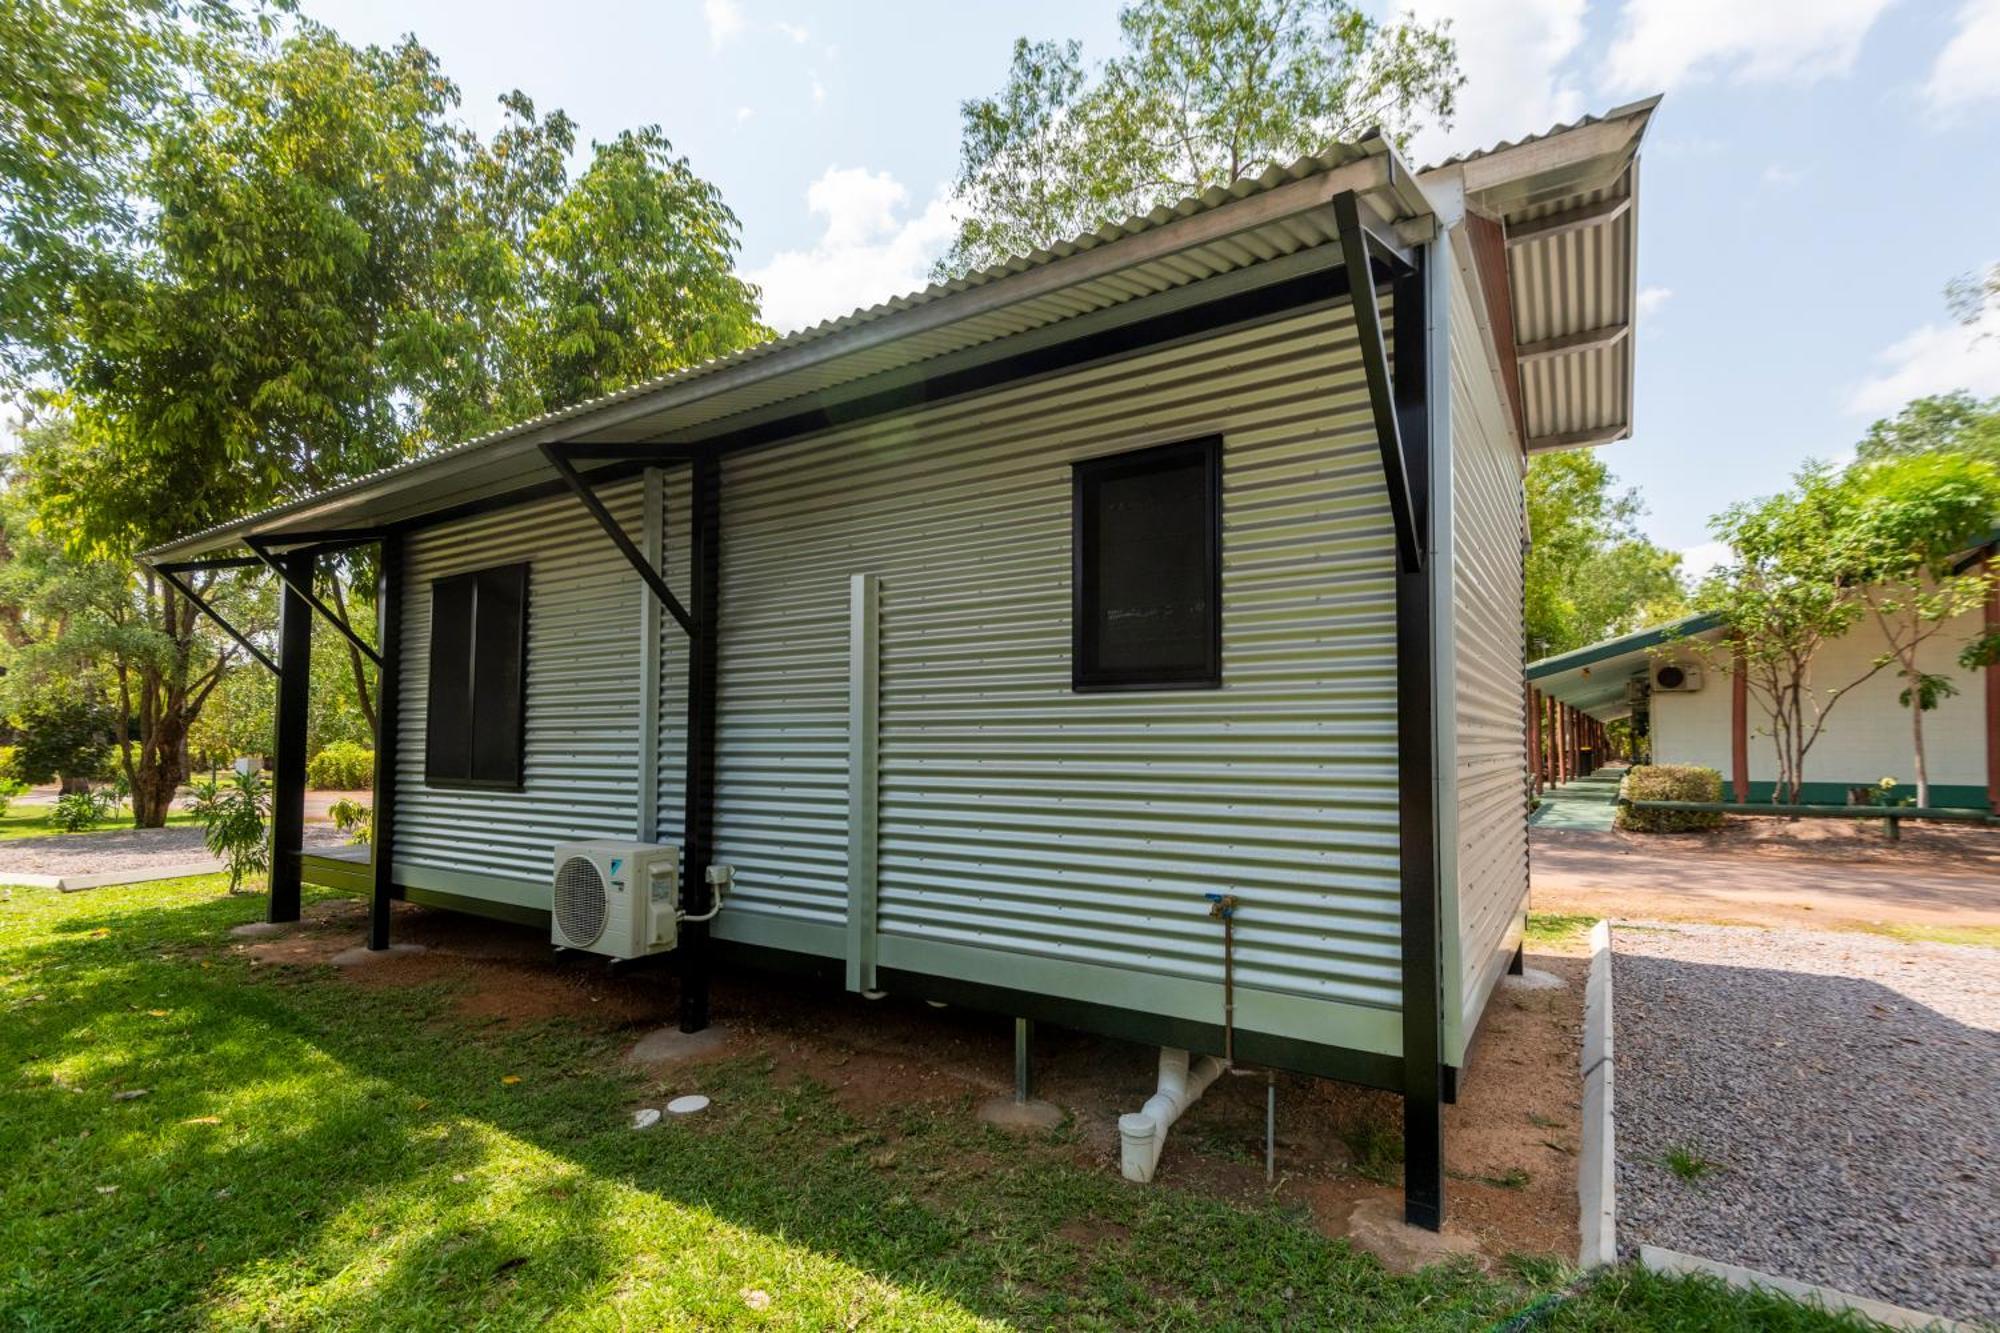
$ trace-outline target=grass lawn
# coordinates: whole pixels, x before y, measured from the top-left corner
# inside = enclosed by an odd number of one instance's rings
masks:
[[[44,804],[27,805],[16,799],[0,817],[0,840],[52,836],[86,836],[90,833],[129,831],[133,828],[129,811],[122,812],[83,834],[65,834],[49,821],[54,807]],[[193,825],[198,822],[190,812],[170,811],[167,820],[169,826]]]
[[[1135,1189],[1057,1132],[1025,1143],[977,1126],[965,1107],[894,1107],[860,1119],[819,1086],[780,1079],[760,1056],[700,1070],[715,1107],[696,1119],[633,1132],[628,1111],[658,1087],[620,1063],[622,1039],[558,1020],[513,1027],[457,1016],[444,985],[361,985],[326,968],[253,967],[225,930],[260,915],[260,901],[221,896],[219,876],[72,895],[16,888],[0,908],[0,1320],[8,1328],[664,1328],[1277,1327],[1483,1330],[1544,1301],[1574,1276],[1550,1260],[1452,1267],[1399,1278],[1278,1206],[1240,1207],[1167,1184]],[[1812,1330],[1852,1326],[1774,1297],[1737,1295],[1713,1284],[1615,1269],[1540,1313],[1540,1329]]]

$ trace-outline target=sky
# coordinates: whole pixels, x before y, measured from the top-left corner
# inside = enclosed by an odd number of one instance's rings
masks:
[[[1844,461],[1869,423],[1917,395],[1959,388],[2000,395],[2000,306],[1970,329],[1953,321],[1942,293],[1948,280],[2000,261],[2000,0],[1362,0],[1451,21],[1467,83],[1453,127],[1421,133],[1409,156],[1424,163],[1658,92],[1666,94],[1642,151],[1635,437],[1602,450],[1621,482],[1638,488],[1649,509],[1640,526],[1699,570],[1719,558],[1706,524],[1726,503],[1776,491],[1806,458]],[[465,118],[488,133],[500,122],[495,98],[512,87],[576,117],[586,138],[655,123],[722,193],[742,223],[741,271],[763,287],[766,320],[785,331],[919,288],[952,233],[947,194],[958,163],[959,103],[1001,88],[1015,37],[1079,39],[1090,61],[1118,51],[1115,0],[1011,0],[1006,5],[790,0],[564,0],[303,0],[305,12],[356,42],[385,42],[414,30],[463,90]]]

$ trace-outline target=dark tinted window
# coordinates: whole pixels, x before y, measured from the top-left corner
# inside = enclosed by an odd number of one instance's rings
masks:
[[[1210,438],[1082,462],[1074,470],[1073,684],[1078,689],[1200,688],[1220,685],[1220,438]]]
[[[522,784],[528,565],[517,563],[433,581],[426,738],[426,780],[432,784],[518,787]]]

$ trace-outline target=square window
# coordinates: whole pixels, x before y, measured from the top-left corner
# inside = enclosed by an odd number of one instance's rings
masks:
[[[432,584],[425,779],[428,784],[520,789],[523,783],[528,564],[515,564],[437,579]]]
[[[1073,467],[1073,688],[1080,690],[1214,688],[1221,686],[1221,573],[1220,436],[1083,461]]]

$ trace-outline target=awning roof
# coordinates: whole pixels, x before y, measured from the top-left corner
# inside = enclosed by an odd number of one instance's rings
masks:
[[[1708,634],[1718,629],[1720,621],[1712,614],[1696,614],[1534,662],[1526,668],[1526,678],[1533,687],[1602,721],[1609,721],[1632,712],[1626,682],[1645,678],[1655,654],[1675,641]]]
[[[544,442],[669,444],[711,439],[804,410],[825,408],[1043,341],[1056,341],[1089,324],[1116,322],[1120,308],[1149,297],[1153,308],[1196,283],[1257,270],[1259,278],[1338,256],[1330,200],[1352,189],[1375,227],[1392,236],[1403,226],[1425,235],[1437,210],[1431,191],[1461,193],[1467,208],[1505,224],[1517,336],[1543,344],[1630,319],[1634,303],[1630,206],[1636,187],[1636,151],[1656,98],[1415,174],[1379,134],[1069,241],[1061,245],[503,430],[146,551],[149,560],[189,559],[236,546],[245,538],[381,527],[544,483],[552,477],[539,449]],[[1529,444],[1598,442],[1630,431],[1629,335],[1609,344],[1581,346],[1524,362],[1520,374]]]

